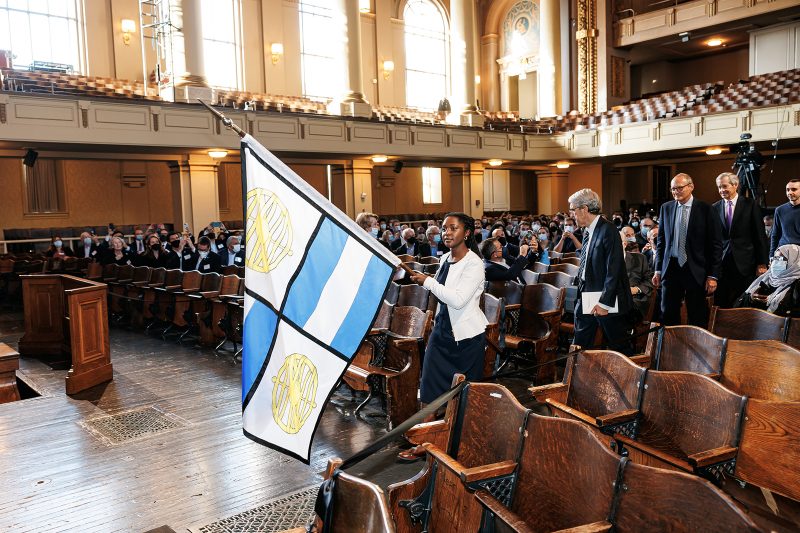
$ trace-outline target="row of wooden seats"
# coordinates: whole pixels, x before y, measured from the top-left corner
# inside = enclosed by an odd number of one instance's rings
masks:
[[[617,352],[589,351],[578,353],[568,362],[562,383],[530,388],[534,398],[547,404],[554,415],[584,422],[601,438],[610,439],[612,446],[635,462],[700,475],[719,483],[737,499],[747,500],[750,511],[773,526],[800,527],[800,504],[791,500],[800,500],[800,407],[796,383],[796,370],[783,377],[777,369],[784,363],[796,369],[799,352],[782,350],[783,357],[770,362],[766,378],[761,377],[758,361],[775,348],[760,341],[729,341],[742,344],[727,352],[730,366],[724,385],[704,375],[691,372],[647,370]],[[770,512],[760,498],[752,496],[753,490],[746,491],[729,476],[775,493],[770,497],[779,504]]]
[[[81,96],[113,97],[130,99],[161,100],[155,87],[145,85],[140,82],[133,82],[109,78],[104,78],[39,71],[9,70],[3,70],[3,89],[10,91],[76,95]]]
[[[166,338],[174,329],[179,335],[178,339],[183,340],[195,332],[200,344],[221,349],[227,341],[233,341],[235,352],[237,342],[241,337],[244,285],[243,279],[235,274],[224,275],[194,271],[185,272],[160,268],[108,265],[103,268],[93,263],[86,278],[109,284],[109,312],[120,318],[127,317],[134,327],[145,327],[148,331],[160,325],[162,337]]]
[[[697,477],[636,464],[612,452],[588,428],[578,422],[539,416],[522,406],[507,389],[497,384],[469,383],[449,405],[444,420],[415,426],[407,435],[414,442],[424,442],[429,458],[425,469],[411,479],[388,486],[388,495],[371,483],[337,470],[340,460],[330,461],[326,477],[334,477],[331,515],[318,518],[318,526],[326,518],[332,531],[379,532],[522,531],[526,532],[571,531],[758,531],[757,527],[731,499],[708,482]]]

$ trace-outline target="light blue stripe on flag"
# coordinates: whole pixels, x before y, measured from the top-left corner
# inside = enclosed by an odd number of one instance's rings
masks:
[[[312,243],[300,273],[293,283],[284,310],[284,315],[302,328],[316,308],[323,289],[339,261],[342,251],[347,240],[347,234],[334,224],[331,220],[326,218]]]
[[[370,325],[376,311],[379,307],[386,287],[387,281],[393,270],[390,266],[376,256],[372,256],[362,279],[357,293],[348,313],[331,343],[333,348],[346,355],[354,354],[358,348],[359,344]]]
[[[252,304],[245,319],[243,331],[242,382],[242,402],[246,398],[265,361],[277,327],[277,316],[272,310],[256,299],[252,299]]]

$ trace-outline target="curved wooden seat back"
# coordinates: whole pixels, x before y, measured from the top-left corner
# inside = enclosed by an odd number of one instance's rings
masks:
[[[222,281],[222,275],[218,273],[214,272],[209,272],[211,273],[201,274],[200,292],[215,292],[219,291]]]
[[[621,533],[631,533],[643,531],[713,531],[737,533],[760,531],[753,522],[731,498],[702,478],[686,473],[661,469],[628,462],[624,470],[623,486],[614,518],[615,531]]]
[[[394,305],[390,303],[386,300],[384,300],[381,305],[381,307],[371,328],[378,329],[389,329],[391,321]]]
[[[233,274],[223,275],[219,290],[219,295],[236,295],[238,291],[239,287],[240,279],[237,275]]]
[[[536,273],[542,274],[548,272],[549,268],[550,265],[545,264],[540,262],[536,262],[531,266],[527,267],[529,271],[530,270]]]
[[[162,267],[152,269],[150,280],[148,286],[152,287],[163,286],[165,281],[166,277],[167,270]]]
[[[117,271],[117,275],[116,282],[129,282],[132,280],[134,273],[134,269],[135,267],[129,264],[119,266]]]
[[[423,311],[428,311],[430,291],[422,286],[415,284],[411,284],[409,285],[400,286],[399,294],[396,303],[397,306],[410,306],[415,307]]]
[[[424,311],[414,306],[402,306],[398,304],[394,306],[391,316],[389,331],[401,336],[416,338],[422,338],[425,333],[425,329],[427,325],[428,314]]]
[[[459,403],[454,419],[448,454],[467,468],[490,464],[508,460],[517,460],[523,427],[530,410],[522,406],[510,391],[501,385],[490,383],[469,383],[460,396]]]
[[[237,274],[238,270],[239,267],[238,267],[234,265],[230,265],[228,266],[224,266],[222,270],[222,274],[227,276],[228,275],[233,275]]]
[[[117,273],[119,266],[113,263],[104,266],[103,271],[102,277],[104,282],[113,281],[117,279]]]
[[[38,273],[43,272],[45,262],[42,260],[32,260],[25,265],[25,273]]]
[[[573,276],[562,272],[547,272],[539,275],[538,280],[539,283],[545,283],[560,288],[566,288],[573,285]]]
[[[733,340],[728,342],[728,348],[720,380],[721,384],[739,394],[763,400],[786,401],[800,401],[800,350],[778,341],[741,341]]]
[[[132,282],[135,283],[149,282],[152,271],[151,267],[145,266],[134,267]]]
[[[427,256],[423,257],[420,257],[418,261],[419,263],[427,265],[432,264],[438,265],[440,261],[438,257],[432,256]]]
[[[4,274],[13,272],[14,268],[14,260],[9,258],[0,259],[0,274]]]
[[[541,416],[533,414],[528,419],[514,495],[510,508],[535,532],[549,532],[607,520],[611,507],[615,490],[615,484],[622,459],[598,439],[587,426],[575,421]]]
[[[617,352],[604,350],[592,350],[577,353],[567,366],[565,381],[569,386],[565,404],[592,417],[596,417],[627,410],[639,408],[643,382],[646,370],[630,361],[626,356]]]
[[[578,253],[576,252],[566,252],[561,254],[562,259],[577,258],[578,258]]]
[[[190,291],[195,291],[199,290],[203,275],[198,271],[195,270],[184,272],[181,281],[182,290],[185,292]]]
[[[535,339],[547,334],[550,330],[550,326],[544,322],[539,313],[554,312],[563,312],[565,290],[545,283],[538,283],[524,286],[519,323],[517,329],[517,335]]]
[[[400,261],[404,263],[413,262],[415,261],[415,257],[407,254],[402,254],[397,256]]]
[[[399,298],[399,292],[401,286],[394,282],[391,282],[388,287],[384,298],[388,302],[393,305],[397,303],[397,299]]]
[[[548,272],[561,272],[573,277],[578,274],[579,266],[574,265],[569,263],[562,263],[554,265],[550,265]]]
[[[336,532],[363,533],[395,533],[395,528],[384,492],[380,487],[373,483],[339,471],[336,475],[333,493],[331,527],[330,531]]]
[[[407,266],[413,270],[420,272],[424,272],[425,270],[425,266],[427,265],[424,265],[418,262],[412,261],[407,262],[403,261]]]
[[[756,308],[721,309],[715,306],[711,311],[708,330],[721,337],[736,340],[783,340],[787,319]]]
[[[734,447],[738,446],[740,425],[746,398],[724,387],[719,383],[703,375],[686,372],[651,371],[647,371],[638,432],[636,440],[684,460],[690,455],[727,446]]]
[[[178,269],[171,269],[166,271],[165,276],[164,287],[175,286],[181,285],[184,272]]]
[[[489,322],[489,325],[494,325],[499,324],[503,313],[504,301],[502,298],[498,298],[488,293],[484,292],[481,296],[480,302],[480,306]]]
[[[488,282],[486,289],[486,292],[498,298],[504,298],[507,305],[516,305],[521,303],[524,286],[522,284],[512,281],[503,282],[503,281]]]
[[[651,358],[650,367],[656,370],[671,371],[684,371],[702,374],[720,374],[722,360],[726,351],[727,339],[717,336],[705,329],[694,326],[670,326],[657,333],[663,337],[659,340],[657,334],[654,349],[655,353],[649,354]]]
[[[87,266],[86,279],[97,280],[102,279],[103,266],[99,263],[89,263]]]
[[[562,257],[561,262],[558,264],[568,264],[576,266],[576,267],[580,265],[580,259],[574,256],[570,256],[572,257]],[[576,273],[577,275],[577,270]]]
[[[416,358],[418,366],[424,349],[424,341],[428,336],[432,328],[433,318],[433,313],[429,311],[425,312],[415,307],[406,307],[394,306],[391,317],[389,331],[398,335],[415,339],[414,347],[410,352],[408,347],[401,348],[394,342],[387,343],[382,366],[387,369],[397,371],[402,371],[410,364],[409,357]]]

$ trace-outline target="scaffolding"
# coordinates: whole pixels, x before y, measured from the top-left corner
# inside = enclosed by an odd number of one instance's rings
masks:
[[[173,86],[175,76],[173,42],[173,32],[179,32],[180,28],[174,25],[171,18],[170,0],[139,0],[140,27],[142,32],[142,60],[144,76],[148,79],[147,84],[154,83],[158,94],[163,100],[174,101],[174,90]],[[153,65],[148,65],[148,45],[155,54],[155,61]]]

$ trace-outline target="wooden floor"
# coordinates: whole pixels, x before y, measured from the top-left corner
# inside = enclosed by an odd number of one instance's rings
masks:
[[[21,359],[21,375],[43,393],[41,397],[0,405],[0,474],[3,486],[0,501],[0,530],[29,531],[143,531],[163,525],[184,532],[258,506],[271,499],[321,481],[320,473],[332,455],[347,457],[384,433],[380,419],[368,422],[354,418],[349,394],[335,394],[338,406],[328,405],[317,433],[310,467],[257,444],[241,435],[240,366],[212,353],[112,326],[111,335],[114,382],[68,398],[64,391],[65,370],[56,370],[36,359]],[[151,405],[186,421],[188,426],[128,443],[108,446],[80,425],[85,419]],[[386,450],[383,462],[374,459],[356,466],[352,471],[383,482],[410,477],[421,465],[394,465],[395,450]],[[15,347],[22,330],[20,313],[0,313],[0,341]]]

